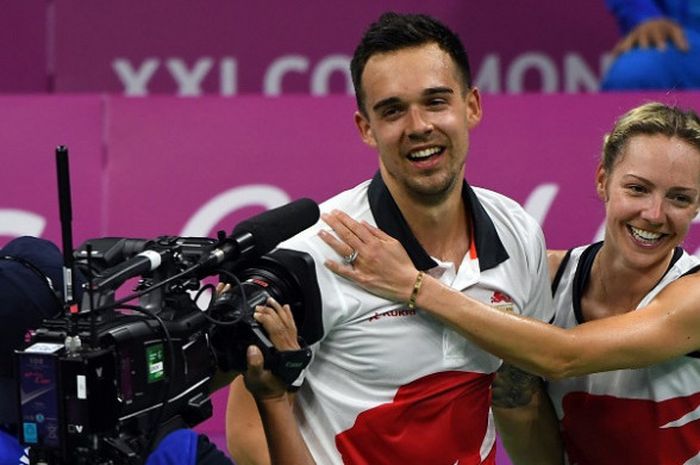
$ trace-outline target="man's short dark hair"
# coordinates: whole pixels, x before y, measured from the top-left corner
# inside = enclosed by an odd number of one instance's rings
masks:
[[[367,115],[364,105],[365,96],[362,89],[362,75],[367,62],[375,54],[386,53],[432,43],[436,44],[451,57],[461,75],[465,91],[472,87],[470,67],[466,51],[459,37],[452,31],[439,21],[429,16],[420,14],[399,14],[392,12],[386,12],[378,20],[370,25],[356,49],[351,62],[351,72],[358,108],[363,114]]]

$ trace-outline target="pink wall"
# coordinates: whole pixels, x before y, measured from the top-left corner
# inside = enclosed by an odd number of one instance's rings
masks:
[[[104,159],[105,101],[102,97],[91,96],[77,97],[0,97],[0,156],[2,160],[0,171],[0,183],[3,195],[0,201],[0,242],[5,243],[7,238],[23,234],[42,236],[60,242],[60,225],[58,221],[58,202],[54,150],[57,145],[68,145],[71,168],[72,195],[74,202],[73,218],[76,243],[102,233]]]
[[[98,96],[0,97],[0,138],[4,163],[0,175],[5,195],[0,200],[0,220],[12,209],[39,217],[46,226],[32,229],[34,222],[11,224],[1,220],[0,241],[21,231],[59,240],[53,149],[61,143],[70,147],[76,243],[97,235],[153,236],[163,234],[213,235],[218,229],[230,230],[238,221],[264,209],[305,195],[319,201],[372,175],[377,166],[375,153],[361,142],[352,121],[354,99],[340,96],[321,99],[302,97],[267,98],[257,97],[181,99],[170,97],[144,99]],[[614,119],[628,108],[651,99],[700,108],[700,93],[613,95],[483,96],[484,119],[473,132],[467,172],[472,184],[496,189],[520,201],[542,224],[550,246],[559,248],[594,240],[602,220],[602,208],[593,190],[593,174],[605,131],[610,128]],[[207,216],[205,208],[221,196],[227,199],[228,210]],[[692,231],[686,245],[693,252],[700,246],[700,231]]]
[[[47,25],[48,4],[47,0],[24,0],[18,1],[3,2],[0,18],[0,50],[0,62],[4,68],[0,75],[0,93],[43,92],[49,90],[48,43],[50,35]]]
[[[75,244],[96,236],[155,237],[161,235],[212,236],[219,229],[230,231],[239,221],[262,210],[304,196],[320,201],[372,175],[377,165],[375,153],[361,143],[353,123],[354,99],[342,96],[326,98],[288,97],[273,99],[259,97],[180,99],[171,96],[139,99],[91,95],[79,97],[49,96],[0,97],[1,184],[4,192],[0,200],[0,244],[21,233],[45,237],[61,244],[53,150],[57,144],[68,145],[70,156]],[[593,176],[603,136],[617,116],[633,106],[652,99],[700,109],[700,93],[670,94],[484,96],[484,121],[472,133],[467,176],[472,184],[499,190],[524,204],[543,226],[550,248],[565,248],[595,240],[604,213],[593,188]],[[216,395],[216,416],[199,427],[220,441],[223,437],[224,391]],[[693,253],[700,247],[700,227],[693,227],[685,245]]]
[[[364,29],[385,10],[428,13],[444,21],[462,37],[470,54],[476,81],[485,92],[519,93],[525,90],[556,92],[596,91],[606,55],[618,38],[614,21],[603,5],[603,0],[570,2],[555,0],[527,0],[515,2],[484,0],[427,2],[419,0],[372,1],[310,0],[298,3],[279,0],[244,1],[222,0],[121,0],[117,2],[73,0],[25,0],[4,3],[0,36],[3,44],[12,44],[0,50],[0,61],[8,72],[0,74],[0,92],[105,92],[133,95],[167,94],[174,95],[290,94],[349,94],[345,68]]]

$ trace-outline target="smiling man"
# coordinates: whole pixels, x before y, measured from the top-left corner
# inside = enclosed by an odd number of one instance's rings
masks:
[[[499,308],[547,321],[552,317],[545,248],[540,228],[517,203],[497,193],[470,186],[464,178],[471,131],[482,119],[481,97],[472,83],[467,55],[457,35],[429,16],[387,13],[367,29],[350,64],[359,109],[353,116],[363,142],[377,149],[380,167],[375,177],[323,203],[322,211],[343,210],[356,219],[375,225],[403,243],[417,269],[486,303],[496,302]],[[415,306],[415,300],[397,304],[364,291],[329,271],[323,264],[336,253],[321,239],[334,240],[322,222],[281,246],[306,251],[314,257],[323,301],[323,337],[311,345],[315,356],[308,370],[305,384],[290,402],[309,451],[319,465],[397,464],[495,464],[495,429],[491,414],[492,391],[497,422],[514,463],[562,463],[556,423],[548,400],[541,393],[539,379],[501,364],[500,359],[484,351]],[[232,384],[227,419],[229,449],[238,464],[270,464],[256,404],[239,379]],[[363,257],[346,246],[344,263],[362,262]],[[421,284],[422,273],[415,283],[415,295]]]

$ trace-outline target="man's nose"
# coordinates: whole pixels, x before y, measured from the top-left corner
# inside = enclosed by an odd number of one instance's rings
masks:
[[[432,132],[434,128],[433,125],[425,113],[422,109],[413,107],[408,111],[408,126],[407,130],[409,137],[416,138],[421,138]]]

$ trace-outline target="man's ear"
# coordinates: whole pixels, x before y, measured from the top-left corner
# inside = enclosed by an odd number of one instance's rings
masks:
[[[478,125],[481,120],[482,116],[482,110],[480,93],[477,87],[473,87],[467,91],[466,99],[467,115],[468,128],[471,129]]]
[[[368,118],[364,116],[360,111],[356,111],[354,115],[354,120],[360,134],[361,139],[368,145],[376,148],[377,144],[372,131]]]

